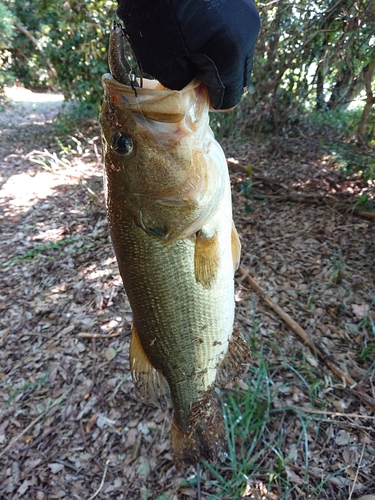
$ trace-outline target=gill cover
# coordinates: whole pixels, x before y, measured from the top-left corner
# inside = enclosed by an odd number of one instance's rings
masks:
[[[181,91],[173,91],[166,89],[157,82],[143,79],[143,88],[137,88],[135,93],[133,88],[116,81],[111,75],[105,74],[102,80],[105,91],[105,99],[100,120],[104,138],[104,153],[107,172],[107,188],[112,192],[119,189],[111,182],[120,183],[122,196],[118,203],[122,203],[134,222],[151,236],[167,242],[192,236],[213,216],[223,195],[227,172],[216,166],[223,164],[223,152],[214,139],[208,120],[209,97],[206,87],[196,80]]]

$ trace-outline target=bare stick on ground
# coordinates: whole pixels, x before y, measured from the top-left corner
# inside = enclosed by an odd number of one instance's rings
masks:
[[[238,270],[245,280],[261,297],[266,304],[292,329],[315,354],[343,381],[345,385],[348,384],[349,388],[353,389],[357,386],[357,382],[347,373],[338,367],[332,358],[332,356],[325,352],[319,345],[312,341],[306,331],[292,318],[270,298],[255,280],[251,277],[246,269],[240,266]],[[375,401],[369,396],[358,389],[355,389],[355,391],[361,399],[365,400],[369,404],[375,409]]]

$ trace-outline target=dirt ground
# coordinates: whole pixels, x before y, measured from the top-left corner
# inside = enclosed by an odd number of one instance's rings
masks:
[[[173,466],[170,443],[171,410],[161,411],[141,401],[128,371],[128,350],[132,314],[122,285],[108,233],[102,186],[100,136],[96,121],[57,141],[57,130],[53,123],[63,104],[57,96],[43,96],[20,89],[9,91],[0,111],[1,225],[0,330],[0,499],[187,499],[196,497],[196,490]],[[288,484],[296,486],[289,498],[353,499],[375,491],[374,369],[375,347],[375,230],[373,218],[356,215],[351,208],[357,195],[371,192],[369,184],[340,176],[333,159],[318,147],[319,141],[300,136],[263,142],[243,139],[223,141],[231,173],[235,222],[243,245],[242,264],[270,298],[299,324],[341,370],[349,374],[358,384],[352,388],[319,359],[247,283],[243,276],[236,276],[237,321],[253,347],[255,368],[262,352],[267,359],[274,415],[267,424],[269,431],[283,436],[282,449],[290,458],[286,471]],[[231,495],[224,496],[209,470],[203,471],[203,498],[266,498],[256,484],[267,483],[276,460],[271,449],[261,471]],[[306,447],[300,445],[297,412],[314,413],[319,416],[305,429]],[[235,390],[247,390],[253,386],[250,374]],[[307,496],[307,485],[323,485],[315,496]],[[272,484],[269,499],[282,499],[281,492]],[[229,479],[233,471],[223,465],[222,474]],[[252,172],[252,184],[246,171]]]

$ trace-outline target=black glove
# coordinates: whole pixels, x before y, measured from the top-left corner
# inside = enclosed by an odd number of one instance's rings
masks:
[[[249,84],[253,61],[254,48],[260,27],[259,15],[252,0],[118,0],[119,5],[117,13],[124,24],[136,56],[144,70],[170,89],[181,90],[195,77],[208,85],[212,108],[219,109],[227,109],[237,105],[242,96],[244,88]]]

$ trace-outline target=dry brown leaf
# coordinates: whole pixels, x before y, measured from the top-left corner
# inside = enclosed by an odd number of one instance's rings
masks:
[[[353,312],[357,318],[362,319],[368,315],[369,311],[369,306],[365,304],[352,304],[351,307],[352,308]]]
[[[335,438],[335,442],[340,446],[346,445],[350,443],[352,439],[352,437],[350,433],[345,430],[341,429],[343,430],[339,430]]]
[[[65,469],[64,465],[57,463],[49,463],[48,466],[53,474],[56,474],[60,472]]]
[[[153,499],[167,492],[177,500],[176,489],[182,480],[173,467],[170,441],[171,413],[144,404],[128,375],[128,351],[132,314],[120,278],[109,237],[103,195],[98,124],[91,123],[75,133],[83,145],[83,155],[70,155],[71,168],[49,171],[39,167],[26,156],[34,150],[60,153],[52,123],[58,109],[57,102],[41,104],[28,102],[6,107],[0,114],[1,223],[0,252],[3,264],[0,275],[0,408],[0,446],[4,449],[13,444],[1,461],[0,497],[13,499],[28,496],[41,500],[54,497],[87,498],[99,488],[106,459],[110,456],[110,471],[100,494],[111,500],[126,491],[129,500],[139,500],[142,491]],[[241,186],[247,175],[234,167],[231,173],[235,222],[241,237],[243,262],[266,292],[349,372],[369,395],[373,394],[373,335],[364,318],[375,294],[373,256],[374,224],[325,206],[293,204],[245,198]],[[253,369],[256,369],[260,350],[265,357],[273,413],[259,442],[254,442],[254,455],[261,453],[260,471],[275,469],[271,440],[283,436],[279,442],[280,452],[292,459],[288,467],[294,478],[306,478],[306,485],[288,480],[304,494],[337,472],[337,464],[348,466],[347,475],[327,484],[327,493],[344,500],[358,470],[356,485],[366,485],[373,474],[374,434],[370,408],[316,361],[257,296],[237,279],[236,288],[237,322],[247,338],[253,340]],[[273,195],[282,185],[300,192],[330,194],[333,181],[339,197],[347,197],[348,180],[329,167],[318,147],[314,152],[314,139],[300,136],[273,143],[277,139],[264,137],[259,141],[225,141],[228,153],[246,166],[249,162],[273,182],[256,181],[251,193]],[[246,377],[239,385],[220,393],[220,400],[240,391],[242,404],[256,377]],[[208,471],[202,470],[205,475],[203,498],[219,496]],[[70,388],[69,397],[55,406],[45,419],[42,412]],[[268,476],[258,479],[264,482],[263,498],[280,499],[276,489],[267,493]],[[226,464],[218,469],[225,481],[232,481],[232,472]],[[364,190],[358,178],[351,187],[353,199]],[[300,156],[282,153],[290,143],[300,151]],[[306,413],[295,408],[320,409],[320,414]],[[48,464],[65,467],[54,475]],[[302,434],[307,448],[295,447]],[[249,203],[256,212],[249,214],[244,209]],[[358,451],[364,445],[362,462]],[[69,137],[60,138],[69,145]]]
[[[304,480],[293,471],[290,467],[286,466],[285,469],[288,477],[292,483],[301,485],[302,484],[304,483]]]
[[[17,493],[19,493],[19,495],[23,496],[32,484],[33,482],[30,480],[25,480],[25,482],[24,480],[18,489],[17,488]]]
[[[179,493],[188,497],[193,498],[197,498],[197,492],[196,488],[181,488],[179,491]]]

